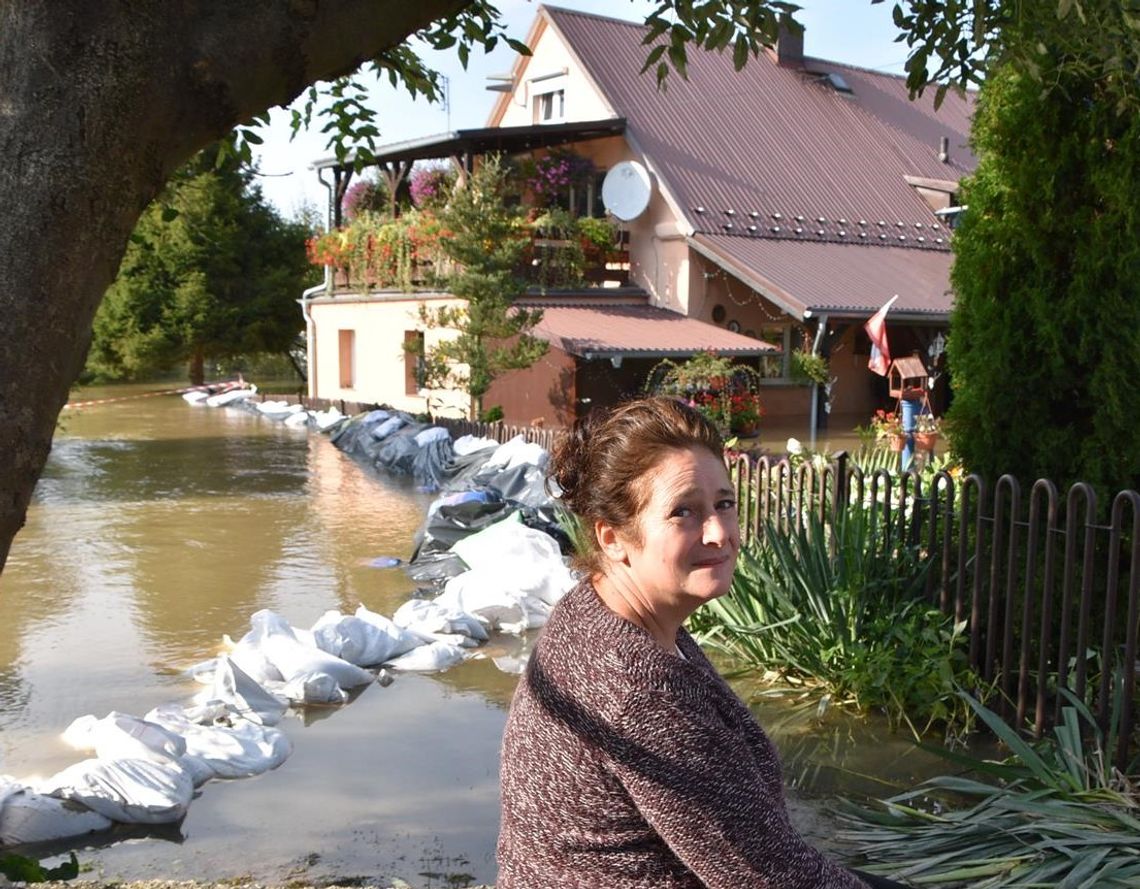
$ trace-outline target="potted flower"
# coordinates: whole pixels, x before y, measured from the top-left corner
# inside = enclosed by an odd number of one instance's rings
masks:
[[[917,450],[932,452],[939,437],[939,422],[932,414],[923,412],[917,416],[914,436],[915,446]]]
[[[756,435],[758,431],[763,409],[755,395],[749,391],[745,390],[731,393],[729,397],[730,425],[731,431],[738,436],[749,437]]]
[[[894,411],[890,412],[880,409],[871,418],[870,427],[874,433],[876,440],[886,442],[892,451],[901,451],[905,444],[905,437],[902,426],[901,418]]]

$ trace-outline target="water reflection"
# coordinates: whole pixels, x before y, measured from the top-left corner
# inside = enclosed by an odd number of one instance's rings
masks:
[[[368,567],[377,555],[406,557],[429,500],[405,482],[372,476],[320,437],[237,411],[189,407],[176,398],[118,402],[68,415],[0,584],[0,771],[23,777],[53,772],[79,759],[57,736],[76,716],[115,709],[141,715],[157,704],[185,700],[197,689],[181,670],[217,651],[223,634],[239,637],[259,608],[271,608],[305,627],[329,608],[350,612],[359,604],[390,615],[414,589],[402,571]],[[400,675],[391,686],[367,685],[349,706],[292,714],[283,725],[296,750],[280,769],[253,780],[208,783],[177,831],[162,832],[162,842],[119,829],[97,839],[81,856],[96,878],[233,879],[250,876],[261,883],[366,876],[370,884],[398,876],[414,886],[442,885],[449,874],[467,873],[480,882],[493,882],[498,815],[498,744],[517,677],[495,668],[494,657],[525,658],[531,641],[503,637],[480,649],[480,657],[437,676]],[[789,719],[787,703],[758,708],[782,749],[789,782],[815,794],[882,790],[875,773],[910,774],[910,743],[868,724]]]

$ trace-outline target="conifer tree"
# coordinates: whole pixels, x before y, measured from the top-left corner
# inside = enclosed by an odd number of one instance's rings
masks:
[[[449,328],[458,334],[424,349],[419,343],[412,346],[423,350],[423,385],[430,389],[461,389],[471,397],[471,415],[477,419],[484,414],[483,400],[493,381],[507,371],[529,367],[545,354],[548,344],[529,333],[542,317],[541,310],[519,308],[513,303],[526,286],[518,271],[530,244],[531,234],[521,208],[507,206],[508,174],[500,158],[490,157],[469,177],[465,186],[456,190],[440,217],[448,233],[442,247],[457,269],[449,278],[448,288],[463,304],[436,309],[421,305],[421,320],[428,328]]]

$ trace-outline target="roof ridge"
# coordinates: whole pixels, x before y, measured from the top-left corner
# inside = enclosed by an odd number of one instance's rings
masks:
[[[555,13],[572,15],[584,18],[599,20],[641,28],[646,28],[644,21],[637,21],[591,12],[573,9],[555,4],[539,3],[539,10],[544,10]]]

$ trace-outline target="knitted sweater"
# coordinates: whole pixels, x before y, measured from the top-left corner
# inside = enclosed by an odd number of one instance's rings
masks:
[[[862,889],[866,884],[807,845],[793,829],[787,813],[777,752],[759,725],[683,629],[676,638],[683,658],[662,650],[647,632],[612,613],[598,598],[591,584],[584,581],[562,599],[540,638],[513,699],[502,746],[498,889],[651,889],[796,889]]]

